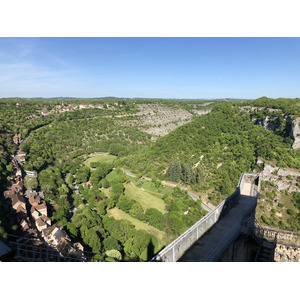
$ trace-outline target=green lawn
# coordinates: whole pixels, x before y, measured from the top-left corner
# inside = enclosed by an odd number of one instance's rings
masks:
[[[112,163],[116,158],[116,156],[108,154],[109,153],[96,153],[98,154],[93,154],[86,160],[84,164],[89,167],[91,162],[103,162]]]
[[[136,184],[137,187],[142,188],[145,190],[149,193],[160,198],[165,194],[170,194],[173,192],[174,188],[166,186],[162,187],[161,187],[158,189],[156,188],[154,183],[150,181],[142,180],[140,180],[139,183]]]
[[[108,174],[106,175],[106,179],[109,181],[111,181],[117,178],[118,176],[117,172],[118,171],[114,170],[112,171]]]
[[[156,237],[161,246],[165,245],[164,238],[165,240],[165,234],[163,231],[159,230],[152,226],[138,220],[130,216],[130,215],[116,207],[112,209],[111,208],[108,212],[109,217],[113,217],[118,220],[124,219],[129,221],[135,226],[137,230],[144,230]]]
[[[124,184],[125,188],[125,194],[129,196],[132,199],[138,202],[142,205],[143,209],[145,210],[149,208],[155,208],[162,212],[163,214],[166,213],[165,206],[166,205],[164,201],[158,196],[151,194],[144,189],[138,187],[131,182],[127,184]]]
[[[110,195],[110,189],[101,188],[100,190],[104,193],[106,197],[109,197]]]

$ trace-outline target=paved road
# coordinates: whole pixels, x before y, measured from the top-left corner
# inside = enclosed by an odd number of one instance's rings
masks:
[[[201,204],[204,209],[208,211],[211,211],[214,207],[212,208],[210,207],[202,201],[202,203]],[[197,201],[199,198],[195,195],[193,194],[189,191],[187,192],[190,197],[194,200]],[[178,185],[167,183],[165,183],[166,186],[175,187]]]
[[[131,177],[135,177],[137,176],[133,174],[126,171],[122,169],[123,172],[127,175]]]

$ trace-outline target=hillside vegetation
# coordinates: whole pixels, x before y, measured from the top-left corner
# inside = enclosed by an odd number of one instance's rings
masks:
[[[191,185],[194,190],[207,190],[213,187],[215,192],[210,197],[222,199],[234,190],[242,172],[250,172],[254,169],[260,167],[257,163],[257,158],[261,157],[267,160],[276,160],[277,166],[284,166],[300,169],[300,161],[299,150],[291,149],[292,140],[283,129],[279,134],[256,125],[251,120],[251,116],[230,103],[222,103],[213,107],[212,112],[197,118],[189,123],[178,128],[149,146],[141,149],[135,153],[122,159],[122,163],[134,172],[142,172],[147,175],[164,179],[168,177]]]
[[[44,192],[49,215],[53,223],[62,225],[74,242],[79,241],[85,249],[97,253],[101,259],[137,261],[145,261],[196,222],[205,214],[201,206],[201,199],[216,205],[234,191],[242,172],[267,172],[271,167],[279,174],[273,174],[263,183],[257,211],[259,221],[269,226],[296,231],[300,231],[299,196],[299,178],[287,172],[300,170],[300,149],[292,148],[291,119],[299,118],[300,99],[269,99],[264,97],[254,101],[180,101],[128,99],[65,99],[63,105],[59,99],[45,100],[7,99],[0,102],[0,181],[1,193],[8,188],[14,176],[11,155],[15,154],[18,147],[12,140],[17,133],[22,141],[21,148],[26,154],[25,170],[38,170],[37,189]],[[1,197],[0,206],[0,233],[17,231],[11,226],[6,205]],[[165,187],[162,181],[183,185],[201,198],[195,202],[180,188]],[[135,178],[126,176],[122,170],[135,174]],[[85,103],[86,108],[79,109],[79,103]],[[143,180],[142,176],[150,177],[153,181]],[[77,103],[77,109],[71,110],[73,103]],[[108,255],[114,250],[114,257]]]

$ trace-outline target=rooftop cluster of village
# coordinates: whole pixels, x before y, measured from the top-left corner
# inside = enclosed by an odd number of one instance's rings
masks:
[[[26,154],[23,152],[19,152],[14,156],[12,158],[12,163],[14,167],[15,178],[11,185],[3,194],[7,204],[10,209],[11,219],[14,225],[19,225],[26,236],[38,239],[57,251],[62,255],[67,254],[75,255],[83,258],[83,246],[79,243],[72,243],[70,238],[64,230],[62,226],[55,224],[51,226],[51,219],[48,217],[46,201],[44,199],[44,192],[26,189],[24,185],[24,176],[37,176],[36,171],[24,171],[22,165],[25,161]],[[15,135],[13,138],[14,143],[19,144],[19,136]]]
[[[99,104],[101,103],[91,104],[66,104],[62,103],[61,105],[57,105],[49,111],[45,110],[41,110],[40,113],[43,116],[45,116],[53,114],[57,114],[61,113],[74,111],[76,110],[93,108],[100,109],[113,109],[118,106],[122,106],[123,105],[118,102],[113,102],[115,103],[107,103]],[[38,115],[32,114],[25,117],[28,119],[33,119],[38,117]],[[20,106],[21,104],[22,103],[18,103],[15,105]]]

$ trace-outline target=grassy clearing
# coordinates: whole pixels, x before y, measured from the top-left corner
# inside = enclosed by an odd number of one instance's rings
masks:
[[[91,162],[103,162],[112,163],[116,158],[116,156],[108,154],[109,153],[100,153],[96,154],[93,154],[86,160],[84,164],[89,167]]]
[[[163,214],[166,213],[165,206],[165,202],[160,198],[151,194],[145,190],[143,190],[135,185],[131,182],[127,184],[124,184],[125,188],[125,194],[129,196],[132,199],[138,202],[142,205],[143,209],[145,210],[149,208],[155,208],[162,212]]]
[[[165,238],[165,234],[163,231],[159,230],[152,226],[142,222],[130,216],[130,215],[116,207],[108,211],[108,215],[113,217],[118,220],[124,219],[129,221],[139,230],[144,230],[156,237],[161,245],[165,244],[164,240]]]
[[[157,196],[161,198],[164,194],[170,194],[172,193],[174,189],[171,187],[166,186],[164,187],[156,188],[154,183],[150,181],[142,180],[141,180],[135,185],[139,188],[142,188],[152,195]]]
[[[106,195],[104,196],[110,197],[110,192],[111,194],[110,189],[109,187],[109,189],[101,188],[100,190]]]
[[[107,173],[106,179],[109,181],[112,181],[118,177],[118,174],[116,170],[111,171],[108,175]]]

